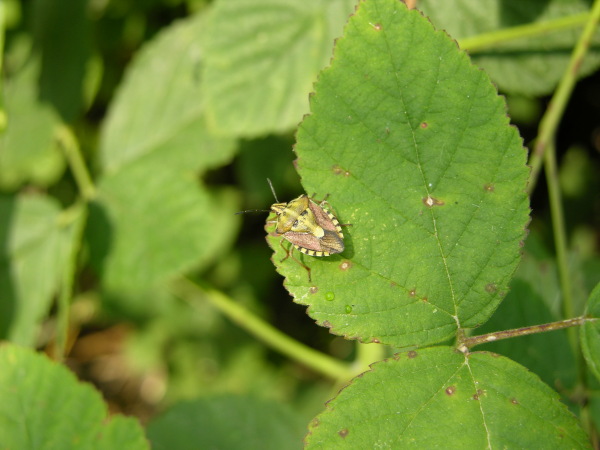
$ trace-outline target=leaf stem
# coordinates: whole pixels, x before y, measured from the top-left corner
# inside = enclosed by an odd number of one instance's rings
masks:
[[[468,50],[470,54],[476,53],[488,48],[497,47],[499,43],[515,40],[523,38],[537,36],[542,34],[580,26],[587,22],[591,14],[588,12],[542,22],[527,24],[480,34],[475,36],[458,40],[461,49]]]
[[[81,202],[70,207],[61,214],[62,224],[65,227],[74,227],[72,233],[71,245],[62,270],[62,277],[60,291],[57,302],[58,308],[57,312],[56,337],[56,345],[53,356],[54,359],[62,362],[67,352],[68,341],[69,337],[71,308],[75,275],[77,270],[77,262],[82,243],[87,211]]]
[[[57,137],[64,152],[70,168],[77,184],[82,197],[85,202],[92,200],[96,194],[96,189],[89,173],[83,157],[81,151],[78,141],[69,127],[62,125],[57,131]]]
[[[530,181],[527,189],[530,195],[534,190],[541,167],[544,154],[550,142],[554,140],[558,125],[564,113],[565,108],[573,90],[581,64],[588,50],[592,38],[600,18],[600,0],[595,0],[591,13],[582,33],[572,54],[568,67],[563,76],[551,100],[541,121],[538,133],[530,159],[529,164],[531,168]]]
[[[572,317],[574,313],[570,274],[569,273],[567,258],[568,259],[567,242],[564,219],[564,214],[559,183],[554,143],[550,142],[544,156],[544,166],[548,188],[548,192],[553,232],[557,258],[557,266],[559,275],[561,292],[563,299],[562,304],[564,317]]]
[[[4,61],[4,49],[6,26],[7,15],[6,6],[6,2],[0,0],[0,74],[4,73],[3,69]],[[4,100],[3,96],[4,88],[3,79],[0,79],[0,132],[3,132],[5,130],[7,123],[6,113],[4,109]]]
[[[478,345],[486,343],[493,342],[504,339],[557,330],[581,325],[587,321],[594,321],[599,319],[591,318],[587,318],[584,316],[580,316],[575,318],[544,324],[508,330],[490,333],[478,336],[466,337],[459,343],[458,348],[464,351]]]
[[[275,350],[309,367],[323,375],[338,381],[346,381],[358,373],[347,364],[304,345],[284,334],[218,290],[201,287],[189,279],[181,278],[173,285],[174,293],[192,305],[196,305],[198,295],[204,298],[231,320],[249,333]]]

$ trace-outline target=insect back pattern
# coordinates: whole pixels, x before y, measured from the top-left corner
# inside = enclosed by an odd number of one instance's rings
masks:
[[[309,256],[322,257],[343,252],[345,247],[343,241],[344,237],[341,226],[336,218],[325,205],[329,206],[325,197],[319,204],[304,194],[287,203],[283,203],[278,200],[271,182],[267,179],[277,203],[272,205],[270,211],[276,214],[276,219],[266,222],[275,224],[275,231],[272,235],[282,237],[280,244],[287,254],[281,261],[290,257],[307,270],[309,279],[311,281],[311,269],[293,256],[294,248]],[[283,246],[284,239],[293,245],[288,248]],[[259,210],[240,211],[240,213],[261,211]]]
[[[310,269],[292,255],[293,248],[310,256],[321,257],[343,252],[344,246],[342,229],[337,219],[324,205],[328,205],[325,199],[318,204],[306,195],[304,194],[288,203],[276,203],[271,206],[271,210],[277,215],[277,219],[273,221],[276,225],[275,234],[282,236],[281,246],[284,238],[294,246],[288,250],[284,248],[287,252],[286,256],[282,261],[290,256],[308,271],[310,282],[311,276]]]

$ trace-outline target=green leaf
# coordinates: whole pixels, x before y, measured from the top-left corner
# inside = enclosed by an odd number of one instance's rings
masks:
[[[587,437],[575,418],[559,400],[557,394],[525,368],[502,356],[485,352],[465,355],[445,346],[400,354],[391,359],[373,365],[371,370],[354,379],[337,397],[329,402],[325,411],[312,421],[306,441],[308,448],[464,448],[590,448]]]
[[[589,367],[596,377],[600,380],[600,283],[594,289],[590,295],[587,306],[586,317],[597,319],[593,321],[587,321],[580,329],[580,336],[583,353]]]
[[[33,57],[27,64],[7,80],[5,90],[5,106],[7,118],[7,127],[0,136],[0,188],[8,190],[16,189],[21,185],[28,182],[45,187],[53,183],[62,175],[65,165],[64,157],[54,140],[54,132],[59,123],[59,118],[50,105],[40,100],[38,95],[37,78],[39,74],[39,59]]]
[[[329,61],[334,40],[340,33],[357,0],[307,0],[300,2],[292,0],[217,0],[214,4],[211,19],[206,29],[206,58],[204,91],[211,119],[215,126],[229,134],[248,137],[287,131],[294,128],[308,110],[308,96],[318,71]]]
[[[129,69],[109,112],[103,131],[100,149],[103,168],[107,173],[112,173],[148,154],[156,152],[164,154],[168,168],[205,170],[219,166],[231,160],[235,148],[233,139],[213,136],[206,129],[203,97],[200,92],[201,82],[200,76],[203,53],[200,47],[201,36],[204,31],[204,17],[198,14],[170,26],[141,50]],[[178,152],[178,158],[166,158],[172,152]]]
[[[53,198],[37,196],[0,197],[0,247],[4,249],[0,257],[0,291],[2,295],[0,303],[0,337],[23,345],[34,346],[38,326],[48,313],[53,297],[58,291],[63,271],[77,239],[78,222],[84,218],[79,208],[73,209],[69,215],[61,212],[59,205]]]
[[[207,448],[230,449],[300,449],[304,426],[297,419],[290,410],[275,402],[256,398],[227,395],[210,398],[206,398],[190,402],[177,404],[163,415],[157,418],[148,425],[148,436],[154,449],[169,449],[175,450]]]
[[[278,244],[281,238],[269,237],[279,271],[287,277],[287,287],[297,302],[309,305],[308,314],[336,334],[398,346],[425,345],[451,338],[458,328],[472,328],[486,321],[507,293],[508,285],[519,260],[529,211],[525,187],[528,174],[525,151],[516,129],[509,125],[504,103],[488,79],[443,32],[435,31],[425,18],[394,0],[365,0],[337,43],[331,67],[322,72],[311,103],[311,114],[302,123],[297,138],[298,167],[306,193],[330,194],[329,200],[341,224],[353,224],[344,229],[346,249],[342,254],[319,259],[301,255],[302,261],[312,269],[312,278],[290,258],[279,264],[285,253]]]
[[[232,241],[236,231],[238,221],[234,215],[238,203],[232,192],[211,193],[199,185],[193,174],[168,170],[167,155],[158,154],[136,163],[114,175],[105,177],[99,185],[97,203],[90,218],[91,226],[88,235],[92,249],[94,262],[103,268],[103,286],[110,290],[152,291],[156,284],[185,271],[204,267]],[[177,158],[178,154],[169,156]]]
[[[209,193],[197,180],[198,174],[229,161],[235,149],[233,139],[213,137],[206,129],[203,102],[200,96],[200,66],[202,53],[199,44],[204,20],[198,15],[170,27],[144,48],[130,68],[116,98],[103,131],[101,153],[105,173],[98,184],[98,198],[92,212],[91,225],[88,236],[92,249],[92,263],[103,271],[103,286],[112,291],[152,292],[158,283],[183,271],[206,266],[232,241],[238,221],[233,215],[237,208],[232,192]]]
[[[573,49],[581,32],[582,26],[559,31],[550,31],[531,38],[524,38],[500,44],[472,56],[475,63],[484,68],[501,90],[531,96],[550,94],[557,85],[567,66]],[[460,0],[452,2],[443,2],[432,0],[419,1],[419,7],[437,28],[444,29],[454,38],[459,40],[476,35],[523,25],[544,23],[554,19],[559,19],[589,11],[590,2],[585,0],[531,0],[524,2],[501,2],[497,0]],[[600,66],[600,52],[597,46],[592,46],[586,56],[579,72],[580,76],[590,74]],[[600,44],[600,33],[594,43]]]
[[[80,449],[85,448],[112,449],[116,448],[139,449],[149,448],[140,425],[136,420],[117,415],[109,416],[107,408],[98,392],[88,385],[78,382],[75,376],[64,367],[33,351],[10,345],[2,345],[0,349],[0,430],[3,448],[25,449],[32,448]]]
[[[91,56],[90,35],[90,16],[87,2],[67,0],[45,0],[41,2],[33,2],[33,15],[35,44],[42,57],[42,67],[39,80],[41,97],[51,102],[61,114],[65,121],[71,121],[83,110],[84,79],[88,62]]]

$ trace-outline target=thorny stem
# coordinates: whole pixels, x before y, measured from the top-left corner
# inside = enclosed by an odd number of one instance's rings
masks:
[[[458,347],[461,351],[465,351],[477,345],[505,339],[539,333],[573,327],[579,325],[581,325],[587,321],[594,321],[599,319],[589,318],[583,316],[574,318],[561,321],[538,325],[502,331],[464,338],[459,344]]]

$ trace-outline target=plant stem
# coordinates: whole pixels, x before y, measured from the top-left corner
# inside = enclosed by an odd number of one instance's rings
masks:
[[[568,67],[563,76],[555,92],[541,121],[538,133],[530,159],[529,163],[531,167],[530,181],[528,187],[528,193],[532,193],[535,187],[541,166],[544,154],[548,146],[554,139],[558,125],[563,115],[577,78],[577,74],[588,49],[600,17],[600,1],[596,0],[594,4],[588,20],[573,52]]]
[[[562,304],[564,317],[572,317],[574,314],[571,281],[568,266],[568,260],[567,242],[562,204],[554,144],[550,142],[544,156],[544,166],[548,188],[553,233],[557,258],[557,267],[559,275],[561,292],[563,299]]]
[[[4,51],[5,36],[6,26],[6,5],[4,1],[0,1],[0,74],[3,73]],[[7,121],[6,113],[4,110],[3,92],[4,90],[3,79],[0,79],[0,132],[2,132],[6,129]]]
[[[82,197],[85,202],[92,200],[96,194],[96,190],[82,155],[78,141],[69,127],[62,125],[57,132],[57,137],[63,149],[70,168],[77,184]]]
[[[231,320],[252,335],[272,348],[289,357],[336,381],[346,381],[358,373],[347,364],[343,363],[338,360],[304,345],[284,334],[218,290],[207,288],[202,288],[187,278],[180,278],[174,286],[174,293],[194,306],[197,301],[195,297],[202,296]]]
[[[520,328],[502,331],[464,338],[458,347],[461,349],[468,349],[477,345],[515,337],[562,329],[581,325],[587,321],[593,321],[597,320],[582,316],[579,317],[551,323]]]
[[[77,269],[77,260],[82,244],[82,237],[86,221],[86,209],[80,202],[64,211],[61,215],[62,222],[61,225],[65,227],[73,227],[72,233],[71,246],[65,259],[65,263],[62,269],[62,276],[60,292],[58,298],[57,304],[56,345],[53,356],[54,359],[62,362],[67,353],[67,349],[70,327],[70,317],[73,294],[73,288],[75,276]]]
[[[584,24],[590,18],[590,12],[573,15],[537,23],[533,23],[484,33],[471,37],[464,38],[459,40],[460,48],[467,50],[472,54],[483,50],[487,48],[497,47],[499,43],[530,37],[537,36],[542,34],[580,26]]]

